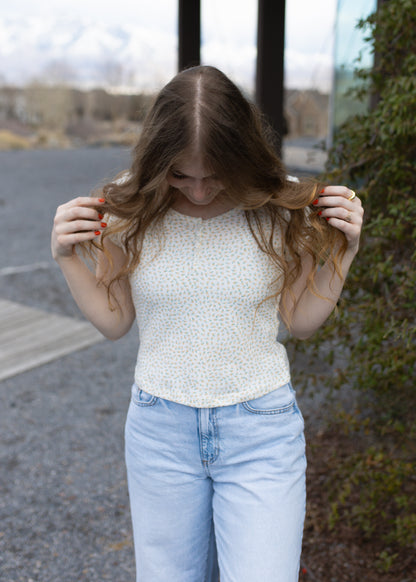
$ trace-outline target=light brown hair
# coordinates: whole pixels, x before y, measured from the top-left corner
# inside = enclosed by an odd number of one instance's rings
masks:
[[[185,70],[176,75],[158,94],[146,118],[137,144],[134,149],[132,166],[122,181],[114,182],[104,185],[105,211],[123,220],[105,230],[98,245],[102,250],[105,237],[123,228],[123,238],[127,259],[123,269],[109,285],[109,297],[112,282],[127,275],[137,267],[145,234],[150,226],[161,222],[174,200],[174,189],[166,182],[169,171],[185,152],[193,148],[202,153],[206,167],[211,169],[223,184],[226,195],[235,205],[244,210],[251,232],[262,250],[268,254],[277,267],[278,279],[278,290],[273,296],[289,288],[301,271],[301,256],[307,252],[312,258],[313,268],[308,284],[313,291],[313,277],[320,264],[329,258],[333,259],[334,273],[338,270],[339,261],[346,248],[346,239],[340,231],[331,227],[319,217],[311,204],[323,185],[309,179],[297,182],[288,179],[287,172],[275,149],[272,131],[255,105],[249,102],[235,84],[216,68],[208,66],[200,66]],[[276,249],[274,244],[277,228],[283,233],[282,246]],[[267,212],[269,228],[265,229],[262,218]]]

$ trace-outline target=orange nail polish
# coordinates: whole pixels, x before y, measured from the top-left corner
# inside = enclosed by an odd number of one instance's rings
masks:
[[[315,205],[319,204],[318,203],[318,199],[315,199],[312,204]]]
[[[107,223],[103,222],[101,222],[101,227],[104,228],[107,226]]]
[[[98,216],[99,220],[103,219],[103,215],[99,213]]]
[[[102,203],[106,202],[105,201],[105,199],[103,198],[99,198],[99,202]]]
[[[319,217],[320,216],[322,215],[322,211],[321,209],[318,213]]]
[[[325,189],[322,189],[320,192],[320,194],[324,193]]]
[[[95,235],[97,236],[101,234],[100,231],[95,231]]]

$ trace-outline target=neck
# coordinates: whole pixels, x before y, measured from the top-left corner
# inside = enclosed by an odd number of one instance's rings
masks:
[[[194,217],[206,219],[215,217],[227,212],[235,207],[227,198],[218,196],[211,203],[204,205],[196,205],[189,201],[185,196],[178,192],[172,205],[173,209],[182,214]]]

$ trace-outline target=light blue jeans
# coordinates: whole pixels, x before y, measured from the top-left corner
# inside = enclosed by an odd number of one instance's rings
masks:
[[[287,384],[262,397],[236,405],[214,408],[193,408],[152,396],[133,385],[125,432],[128,481],[134,537],[137,577],[137,582],[218,582],[218,567],[222,582],[297,582],[305,511],[305,455],[304,424],[291,385]]]

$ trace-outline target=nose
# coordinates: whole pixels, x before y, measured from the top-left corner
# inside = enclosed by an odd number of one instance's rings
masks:
[[[211,191],[211,187],[208,183],[203,180],[195,180],[195,181],[192,187],[192,194],[194,198],[200,201],[203,201],[206,197],[210,195]]]

